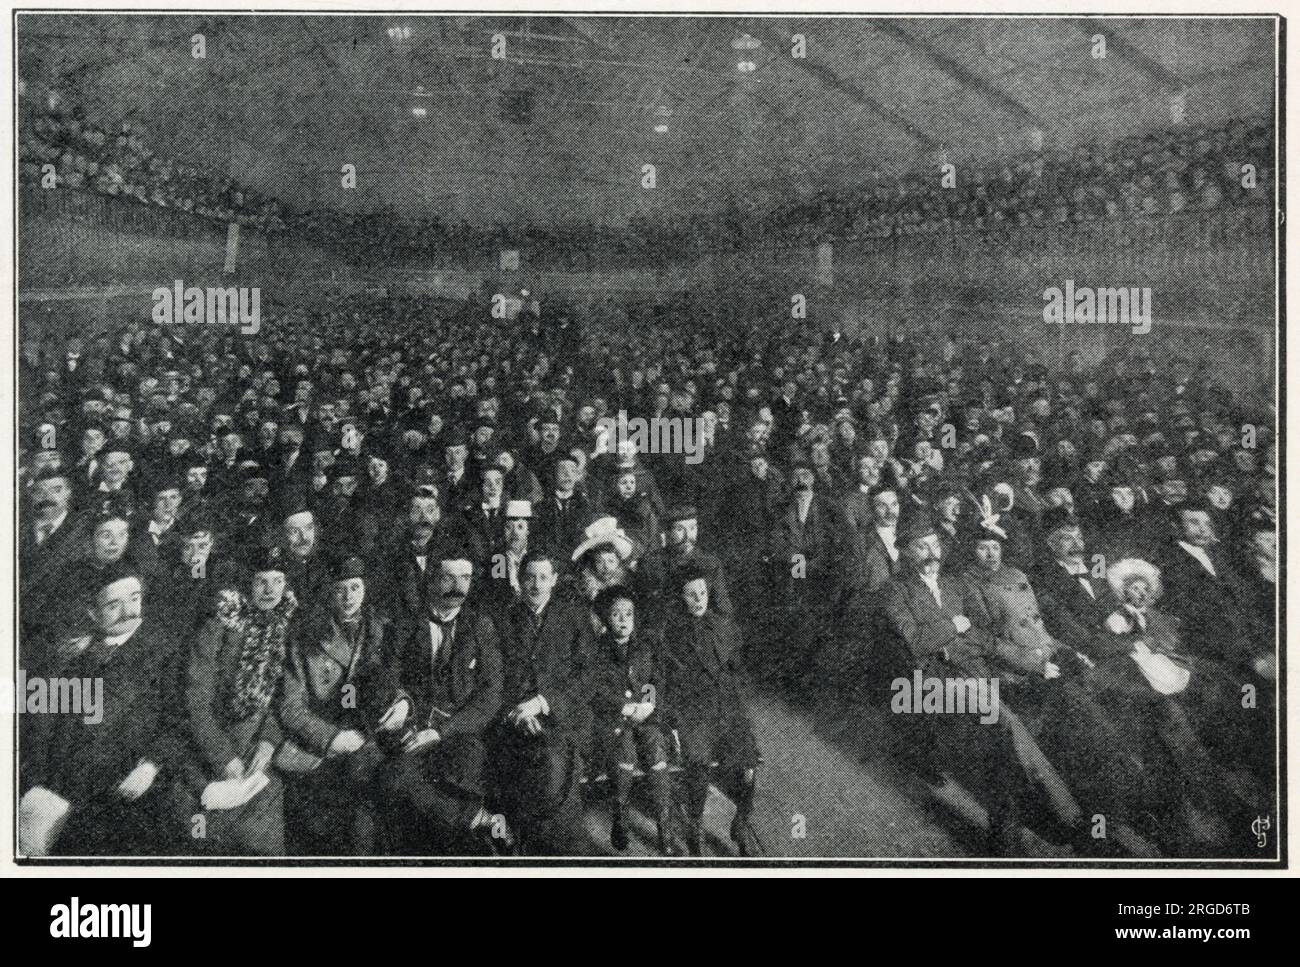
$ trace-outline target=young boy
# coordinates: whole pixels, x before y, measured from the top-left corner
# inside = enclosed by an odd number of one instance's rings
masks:
[[[661,700],[659,660],[654,645],[636,635],[636,607],[632,594],[623,586],[613,586],[599,593],[591,606],[604,627],[597,641],[592,696],[596,753],[610,777],[615,791],[610,840],[615,849],[624,850],[628,844],[626,810],[638,758],[650,781],[658,822],[658,849],[667,857],[676,854],[671,829],[671,795],[665,738],[656,714]]]

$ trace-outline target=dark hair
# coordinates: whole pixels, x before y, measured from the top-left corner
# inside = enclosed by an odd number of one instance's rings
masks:
[[[638,601],[631,589],[623,585],[613,585],[599,592],[594,599],[591,606],[593,612],[602,622],[607,623],[609,614],[614,604],[622,599],[630,602],[635,609]]]
[[[520,563],[519,570],[521,575],[526,572],[528,567],[532,564],[541,561],[545,561],[551,564],[552,570],[558,572],[559,568],[555,555],[544,549],[539,548],[537,549],[531,549],[525,554]]]

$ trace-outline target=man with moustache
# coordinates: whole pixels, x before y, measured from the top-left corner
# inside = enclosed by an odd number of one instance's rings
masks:
[[[652,620],[660,619],[665,612],[673,608],[677,595],[673,588],[687,567],[698,570],[707,576],[713,611],[729,617],[734,613],[728,589],[728,582],[720,561],[713,554],[698,547],[699,535],[698,513],[694,505],[680,504],[669,509],[665,519],[665,547],[652,550],[640,563],[639,572],[643,599],[652,604],[658,613],[650,616]]]
[[[1105,580],[1094,577],[1090,560],[1085,557],[1087,546],[1079,520],[1063,507],[1050,509],[1043,514],[1041,526],[1050,554],[1032,574],[1032,583],[1037,592],[1044,624],[1053,636],[1075,648],[1086,652],[1106,616],[1107,609]]]
[[[282,564],[288,585],[303,606],[312,606],[321,595],[328,579],[328,566],[315,513],[302,501],[287,503],[282,518],[280,538],[286,553]]]
[[[389,662],[399,669],[400,681],[410,713],[390,765],[388,782],[392,801],[391,826],[399,850],[442,855],[483,852],[485,845],[495,844],[504,851],[512,844],[508,826],[487,808],[487,748],[484,735],[497,717],[502,701],[502,661],[498,633],[492,620],[467,602],[471,590],[474,566],[468,544],[437,547],[427,569],[429,587],[424,611],[414,617]]]
[[[792,471],[793,493],[778,518],[769,545],[778,605],[782,610],[780,645],[765,664],[787,692],[810,694],[818,688],[811,669],[830,629],[831,615],[841,610],[842,574],[851,553],[850,530],[836,501],[814,491],[815,470],[803,460],[796,462]]]
[[[165,855],[174,852],[186,831],[170,820],[168,786],[177,776],[182,754],[180,743],[180,652],[175,641],[143,613],[144,589],[138,570],[120,561],[104,569],[89,589],[93,597],[88,612],[90,635],[72,642],[57,665],[45,670],[65,677],[103,682],[97,709],[22,717],[19,821],[20,851],[25,855]]]
[[[382,582],[377,591],[378,604],[383,614],[393,622],[400,623],[406,618],[424,613],[429,557],[435,536],[443,526],[437,488],[431,484],[421,484],[412,489],[407,501],[405,529],[384,561]]]
[[[1165,590],[1164,609],[1181,621],[1186,649],[1194,656],[1212,659],[1252,674],[1255,660],[1247,602],[1240,577],[1223,554],[1208,504],[1196,498],[1170,507],[1170,524],[1174,536],[1163,549],[1161,568]]]
[[[903,651],[899,674],[902,679],[981,679],[991,682],[996,677],[987,659],[996,645],[986,626],[986,617],[979,598],[959,579],[942,573],[942,548],[934,525],[927,515],[918,512],[899,528],[899,545],[906,564],[900,575],[885,588],[884,615]],[[911,715],[907,709],[891,718],[901,731],[901,748],[920,778],[941,799],[958,787],[952,771],[978,767],[961,781],[983,792],[988,814],[988,850],[998,856],[1015,847],[1014,836],[1021,831],[1014,818],[1019,790],[1008,730],[981,723],[979,714]],[[999,717],[995,725],[1011,717],[994,708]],[[921,702],[921,695],[912,695],[912,702]]]
[[[87,518],[71,513],[72,489],[68,475],[63,470],[47,470],[37,476],[29,492],[31,514],[25,515],[19,538],[19,604],[23,641],[34,642],[48,622],[52,598],[61,593],[62,577],[81,553],[89,536]]]

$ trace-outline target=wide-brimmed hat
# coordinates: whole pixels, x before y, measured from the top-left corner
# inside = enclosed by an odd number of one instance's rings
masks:
[[[1109,586],[1116,597],[1123,601],[1125,584],[1136,578],[1142,578],[1147,584],[1153,598],[1158,598],[1162,592],[1161,576],[1158,567],[1144,560],[1133,558],[1126,558],[1108,566],[1106,575]]]
[[[627,561],[635,555],[637,550],[636,544],[620,527],[616,518],[609,516],[599,518],[586,528],[584,540],[576,547],[570,559],[576,562],[585,554],[595,548],[608,545],[617,553],[622,561]]]

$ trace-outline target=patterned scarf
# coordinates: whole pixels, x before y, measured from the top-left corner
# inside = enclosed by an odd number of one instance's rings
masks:
[[[223,591],[217,607],[217,616],[224,626],[241,634],[243,638],[234,692],[231,698],[231,712],[237,721],[243,721],[263,713],[273,698],[283,670],[286,634],[289,621],[299,605],[291,591],[286,590],[281,602],[267,612],[257,609],[241,593],[230,591]]]

